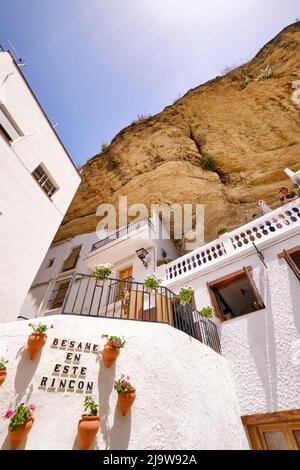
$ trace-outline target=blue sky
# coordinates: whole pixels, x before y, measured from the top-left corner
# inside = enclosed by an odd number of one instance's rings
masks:
[[[0,44],[7,49],[9,39],[28,64],[22,70],[52,123],[59,123],[56,129],[75,162],[79,164],[96,154],[104,141],[109,143],[116,133],[126,126],[139,114],[155,114],[190,89],[218,75],[226,65],[239,64],[250,58],[269,40],[283,28],[300,17],[300,5],[298,0],[0,0]]]

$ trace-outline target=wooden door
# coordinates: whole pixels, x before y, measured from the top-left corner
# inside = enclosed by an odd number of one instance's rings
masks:
[[[116,298],[115,300],[117,301],[122,299],[124,295],[124,292],[130,287],[130,283],[128,282],[132,277],[132,272],[133,270],[132,265],[128,267],[123,269],[118,272],[118,280],[120,281],[125,280],[123,281],[127,280],[127,282],[119,282],[117,287],[116,294]]]

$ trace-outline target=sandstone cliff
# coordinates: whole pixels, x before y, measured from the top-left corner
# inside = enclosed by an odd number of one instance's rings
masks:
[[[292,93],[291,82],[300,78],[300,21],[286,28],[265,46],[252,60],[224,76],[220,76],[190,91],[172,105],[165,108],[161,113],[129,126],[121,131],[112,141],[107,152],[95,156],[86,163],[82,171],[83,180],[56,236],[55,241],[59,241],[79,233],[94,231],[99,218],[95,214],[97,206],[102,202],[117,204],[119,195],[127,195],[129,204],[141,201],[149,206],[153,203],[205,203],[205,241],[215,238],[215,227],[219,224],[225,224],[231,229],[250,220],[253,213],[257,212],[257,201],[262,198],[273,207],[278,199],[277,188],[281,185],[291,185],[283,170],[287,166],[295,170],[300,168],[299,111],[300,107],[293,104],[291,98]],[[253,79],[269,65],[272,69],[272,76],[260,81],[251,81],[245,86],[244,81],[247,76]],[[203,169],[203,156],[209,157],[210,169]]]

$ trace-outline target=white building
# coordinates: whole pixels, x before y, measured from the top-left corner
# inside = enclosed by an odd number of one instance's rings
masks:
[[[207,379],[201,386],[201,396],[211,394],[212,403],[206,402],[206,410],[213,408],[223,421],[217,425],[209,410],[211,431],[216,436],[211,448],[247,448],[246,434],[251,446],[256,449],[300,448],[300,400],[299,396],[300,378],[300,294],[300,198],[202,246],[185,256],[177,258],[171,243],[166,241],[163,249],[173,261],[159,267],[164,274],[164,286],[153,294],[144,289],[142,282],[148,273],[155,271],[162,241],[152,240],[150,235],[155,226],[144,220],[120,230],[117,236],[96,242],[93,234],[80,235],[71,241],[51,247],[23,306],[24,316],[51,315],[50,321],[63,318],[64,325],[80,322],[82,328],[88,328],[97,316],[101,330],[115,327],[133,338],[142,333],[146,348],[155,351],[161,341],[170,341],[170,349],[178,347],[171,343],[173,327],[180,330],[177,345],[184,340],[180,335],[193,337],[192,344],[198,345],[201,358],[193,359],[195,370],[187,372],[179,365],[178,373],[187,383],[193,374],[200,377],[205,372]],[[115,279],[97,283],[92,274],[94,264],[111,262],[115,263]],[[180,306],[175,295],[181,287],[190,284],[195,290],[194,306]],[[223,386],[228,408],[239,414],[241,421],[233,423],[224,410],[224,404],[218,394]],[[212,375],[210,367],[215,370],[221,346],[224,365],[222,379]],[[207,305],[213,305],[215,315],[211,321],[201,317],[197,312]],[[145,248],[150,253],[148,270],[135,253],[139,248]],[[200,448],[209,448],[207,441],[195,424],[195,428]],[[175,362],[189,354],[186,345],[178,348]],[[211,349],[206,370],[202,360],[208,345]],[[73,274],[72,281],[65,287],[60,287],[60,280]],[[232,375],[232,384],[222,385],[220,381]],[[201,422],[206,412],[198,408],[197,420]],[[156,361],[158,369],[163,366],[158,356],[146,360]],[[117,318],[144,321],[140,327],[141,322],[118,322]],[[161,387],[171,387],[170,381],[175,379],[171,375]],[[228,427],[233,426],[235,436],[228,434]],[[232,402],[228,402],[228,389],[231,388]],[[168,330],[161,330],[161,322],[167,324]],[[162,413],[162,426],[168,418]],[[79,253],[80,257],[76,267],[75,258]],[[64,266],[72,269],[64,271]],[[133,362],[128,367],[134,369]]]
[[[21,315],[26,318],[31,318],[43,315],[60,313],[67,291],[73,276],[77,276],[75,281],[78,285],[80,276],[80,291],[77,297],[77,307],[84,300],[85,305],[80,313],[93,314],[95,306],[91,308],[92,289],[90,284],[94,281],[88,277],[93,275],[95,265],[103,263],[112,263],[114,267],[112,277],[118,280],[130,280],[137,282],[143,282],[146,276],[154,272],[163,271],[163,266],[168,262],[177,258],[178,254],[172,241],[164,238],[164,228],[155,212],[150,219],[144,218],[131,223],[126,227],[121,228],[103,240],[99,240],[95,232],[83,234],[57,244],[52,245],[48,251],[32,284],[21,310]],[[118,292],[114,293],[117,298],[121,296],[120,287]],[[140,250],[145,251],[145,258],[141,258]],[[106,298],[107,291],[101,300],[102,304]],[[89,288],[85,297],[85,290],[89,282]]]
[[[80,182],[80,177],[67,152],[13,58],[9,52],[0,52],[0,156],[1,160],[0,183],[0,254],[1,264],[0,297],[1,322],[11,321],[17,319],[22,304],[44,257]]]
[[[54,365],[68,363],[66,353],[73,350],[72,340],[80,345],[83,366],[88,369],[87,380],[100,406],[101,429],[95,442],[97,449],[300,449],[300,316],[299,282],[300,278],[300,198],[178,258],[172,242],[151,235],[159,233],[159,218],[142,219],[118,230],[116,234],[99,241],[95,234],[84,234],[50,248],[22,307],[22,316],[54,325],[41,356],[30,364],[25,349],[20,358],[15,359],[26,342],[28,331],[27,321],[2,325],[0,353],[11,361],[8,377],[0,389],[0,399],[12,408],[29,394],[38,407],[35,423],[25,447],[30,449],[47,448],[71,449],[76,447],[76,430],[81,411],[86,381],[78,376],[57,373]],[[126,336],[126,345],[113,369],[104,369],[100,354],[92,354],[82,346],[83,342],[96,343],[96,351],[102,349],[101,338],[102,333]],[[114,378],[123,373],[129,374],[137,390],[137,398],[129,416],[123,419],[118,412],[113,385]],[[105,281],[97,281],[93,275],[94,265],[108,262],[115,264],[113,277]],[[146,275],[158,270],[164,275],[163,286],[151,293],[143,286]],[[192,285],[195,292],[192,304],[182,305],[176,296],[181,286]],[[213,319],[201,317],[201,308],[209,305],[214,308]],[[5,424],[0,423],[0,432],[5,430]],[[26,367],[26,380],[21,380]]]

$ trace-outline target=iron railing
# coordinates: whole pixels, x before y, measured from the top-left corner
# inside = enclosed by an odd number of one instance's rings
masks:
[[[137,229],[147,224],[150,228],[154,228],[151,222],[148,218],[143,218],[128,225],[124,227],[113,233],[107,237],[99,241],[92,245],[91,251],[93,251],[99,248],[104,246],[114,240],[120,238]]]
[[[75,273],[69,285],[62,308],[61,313],[68,314],[142,321],[165,323],[170,325],[200,341],[219,353],[221,352],[219,339],[216,325],[208,319],[201,316],[190,304],[182,305],[176,295],[166,287],[160,287],[155,291],[150,291],[141,283],[133,281],[131,278],[123,280],[111,279],[104,281],[95,280],[95,276]]]

